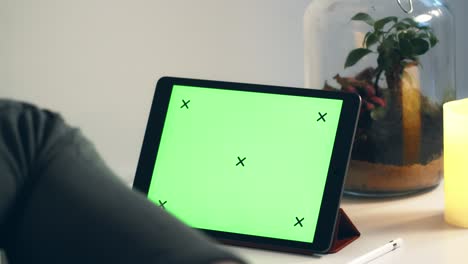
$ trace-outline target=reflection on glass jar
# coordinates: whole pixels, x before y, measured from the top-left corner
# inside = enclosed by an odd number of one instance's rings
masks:
[[[309,4],[304,17],[305,51],[305,85],[310,88],[347,91],[360,94],[363,102],[345,189],[345,193],[364,196],[392,196],[412,193],[432,188],[438,185],[441,179],[443,169],[442,156],[443,152],[442,139],[442,103],[455,99],[454,29],[452,16],[444,0],[314,0]]]

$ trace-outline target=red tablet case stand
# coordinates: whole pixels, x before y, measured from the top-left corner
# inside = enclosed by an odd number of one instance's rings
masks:
[[[350,219],[346,214],[343,209],[339,208],[338,217],[336,223],[334,238],[333,237],[332,245],[330,249],[327,253],[336,253],[355,240],[360,237],[360,233]]]
[[[330,250],[326,252],[320,254],[328,254],[335,253],[339,251],[355,240],[360,237],[360,233],[350,219],[346,214],[343,209],[340,208],[338,213],[334,235],[334,236]],[[311,255],[315,254],[305,250],[297,249],[286,249],[279,246],[277,247],[269,245],[270,246],[265,246],[254,243],[248,242],[242,242],[233,240],[223,239],[219,239],[219,241],[229,245],[249,247],[253,248],[271,250],[277,250],[283,252]]]

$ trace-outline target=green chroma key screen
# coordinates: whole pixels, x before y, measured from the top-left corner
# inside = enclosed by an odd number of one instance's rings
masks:
[[[343,101],[342,100],[196,87],[174,85],[169,102],[167,114],[148,192],[148,198],[191,227],[210,230],[312,243],[315,232]]]

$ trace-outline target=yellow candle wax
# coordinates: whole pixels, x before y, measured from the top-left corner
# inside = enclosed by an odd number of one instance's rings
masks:
[[[468,228],[468,98],[447,103],[443,105],[444,111],[444,168],[445,200],[445,220],[450,224],[462,227]]]

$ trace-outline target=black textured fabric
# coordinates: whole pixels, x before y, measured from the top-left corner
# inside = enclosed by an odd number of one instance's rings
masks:
[[[211,263],[215,261],[228,260],[243,262],[229,253],[222,250],[198,232],[187,227],[150,202],[142,195],[133,191],[124,185],[103,162],[92,145],[78,130],[66,125],[60,116],[54,113],[39,109],[32,105],[4,100],[0,100],[0,247],[4,248],[10,264],[41,263]]]

